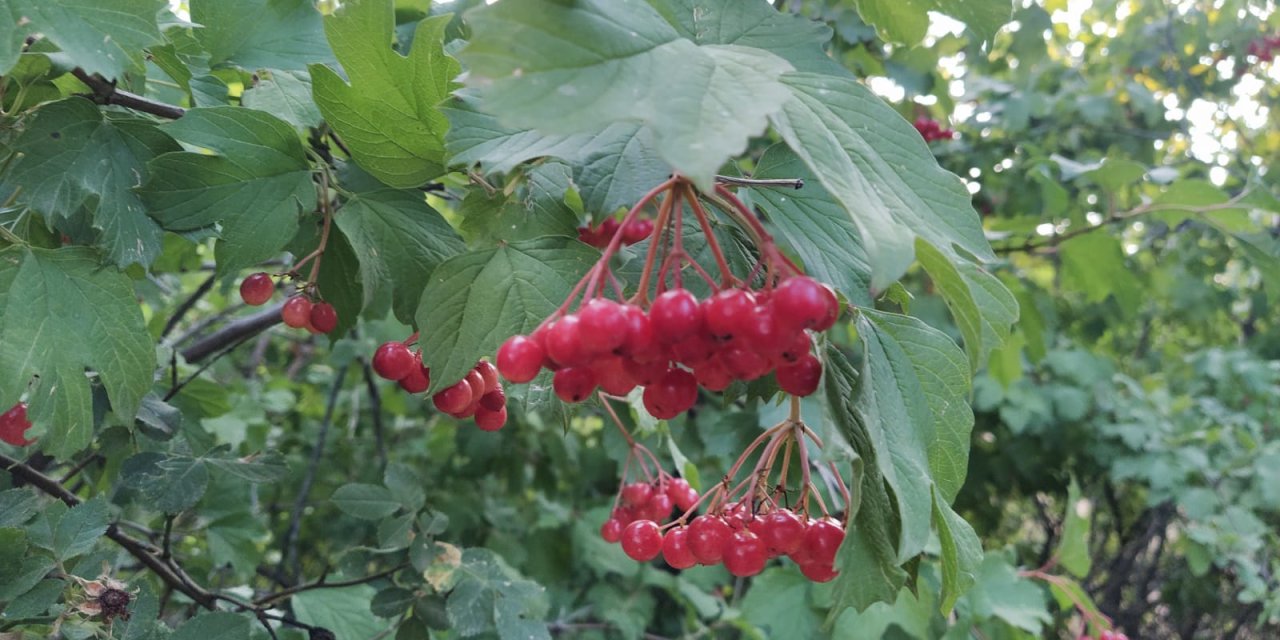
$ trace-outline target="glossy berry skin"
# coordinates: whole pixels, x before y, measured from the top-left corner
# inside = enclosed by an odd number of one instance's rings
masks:
[[[408,375],[398,381],[402,389],[410,393],[420,393],[426,391],[430,384],[430,370],[422,366],[419,353],[412,353],[413,362],[412,367]]]
[[[699,498],[698,492],[691,487],[687,481],[682,478],[676,478],[671,480],[667,486],[667,495],[672,499],[674,506],[682,512],[687,511],[695,505]]]
[[[701,564],[711,565],[720,562],[723,556],[725,548],[732,534],[729,526],[719,517],[708,515],[703,515],[693,519],[688,528],[689,534],[689,546],[694,555]]]
[[[588,367],[565,367],[555,372],[553,380],[553,388],[557,396],[563,401],[569,403],[578,403],[584,401],[595,391],[597,383],[595,374]]]
[[[484,384],[483,389],[483,393],[487,394],[501,388],[501,386],[497,369],[489,361],[481,360],[475,366],[474,371],[480,374]]]
[[[623,531],[620,541],[624,552],[633,559],[640,562],[646,562],[655,558],[661,553],[663,545],[662,535],[658,525],[650,520],[637,520],[628,525]]]
[[[398,381],[408,376],[419,364],[410,348],[401,342],[391,341],[379,346],[372,359],[372,368],[379,376],[387,380]]]
[[[464,379],[436,393],[432,399],[435,406],[439,411],[448,414],[456,414],[464,412],[473,401],[471,385]]]
[[[283,322],[288,326],[295,328],[304,328],[310,326],[310,318],[313,305],[310,300],[303,296],[296,296],[287,300],[282,309],[281,314]]]
[[[803,543],[806,553],[806,562],[830,567],[834,562],[836,554],[845,537],[845,532],[839,524],[829,520],[819,520],[809,524],[805,532]]]
[[[748,577],[758,574],[763,568],[768,558],[764,543],[754,534],[744,529],[734,533],[725,546],[722,560],[727,570],[736,577]]]
[[[810,354],[806,354],[794,363],[779,367],[775,374],[779,387],[783,391],[792,395],[801,397],[811,395],[818,387],[822,374],[822,364],[817,358]]]
[[[622,344],[615,351],[620,355],[624,355],[637,362],[651,362],[659,359],[659,348],[649,317],[640,307],[633,305],[622,305],[622,312],[626,325],[626,336]]]
[[[483,395],[480,400],[480,407],[490,411],[497,411],[500,409],[505,409],[506,403],[505,391],[500,387]]]
[[[743,335],[756,305],[755,296],[747,290],[735,288],[720,291],[703,303],[704,313],[704,322],[708,331],[720,342],[730,342]]]
[[[682,288],[667,290],[653,300],[649,310],[650,321],[656,338],[661,342],[674,343],[687,336],[693,335],[701,329],[703,324],[702,309],[696,297],[690,292]]]
[[[692,374],[682,369],[671,369],[661,379],[646,387],[643,396],[644,407],[657,419],[670,419],[679,415],[693,406],[697,398],[697,380]]]
[[[518,335],[510,338],[503,343],[497,353],[497,367],[502,376],[515,383],[524,383],[532,380],[539,374],[545,355],[543,348],[536,340],[526,336]]]
[[[594,353],[587,350],[582,341],[581,319],[576,315],[569,314],[554,322],[547,330],[545,337],[545,347],[547,356],[557,364],[561,366],[573,366],[586,363]]]
[[[806,528],[804,522],[790,510],[784,509],[776,509],[762,518],[758,527],[757,531],[768,552],[773,555],[783,555],[796,552],[803,543],[803,539]]]
[[[610,395],[624,397],[628,394],[637,386],[637,382],[625,365],[621,357],[609,355],[597,357],[591,368],[595,374],[600,388]]]
[[[667,532],[663,539],[662,554],[667,564],[676,569],[685,569],[696,565],[698,561],[688,544],[688,529],[684,527],[678,527]]]
[[[771,367],[768,358],[760,352],[745,346],[732,346],[722,352],[721,357],[729,374],[740,380],[754,380],[766,374]]]
[[[673,506],[673,500],[664,492],[655,492],[646,505],[646,510],[652,519],[659,522],[664,521],[670,516]]]
[[[652,235],[654,228],[653,221],[646,219],[641,220],[633,220],[622,227],[623,243],[630,245],[640,242]]]
[[[627,337],[628,319],[621,305],[611,300],[600,298],[589,300],[578,312],[579,322],[579,338],[582,348],[588,352],[597,354],[613,351],[623,345]]]
[[[608,518],[602,525],[600,531],[600,535],[606,542],[613,543],[617,543],[621,538],[625,525],[619,520],[615,518]]]
[[[13,446],[23,447],[31,444],[35,441],[25,438],[25,432],[33,426],[27,416],[27,407],[25,403],[19,402],[2,414],[0,414],[0,441]]]
[[[822,284],[806,276],[794,276],[781,282],[774,291],[771,298],[775,320],[785,329],[796,331],[803,329],[814,329],[834,314],[834,298]]]
[[[260,272],[249,276],[241,282],[239,289],[242,300],[247,304],[254,306],[262,305],[270,299],[274,292],[274,284],[268,274]]]
[[[319,332],[325,334],[332,332],[338,326],[338,316],[333,306],[326,302],[320,302],[313,305],[309,317],[311,326]]]
[[[624,503],[628,505],[635,506],[643,505],[649,501],[653,495],[653,489],[652,485],[641,482],[636,482],[625,485],[621,491],[621,498]]]
[[[780,351],[779,358],[782,363],[794,363],[810,353],[812,343],[808,335],[802,331],[791,335],[786,340],[786,346]]]
[[[799,568],[804,576],[812,581],[820,583],[828,582],[836,577],[838,573],[831,564],[822,565],[821,563],[809,562],[798,564]]]
[[[474,418],[477,426],[480,430],[490,432],[499,430],[506,424],[507,418],[507,411],[505,405],[496,410],[490,410],[480,406],[475,412]]]

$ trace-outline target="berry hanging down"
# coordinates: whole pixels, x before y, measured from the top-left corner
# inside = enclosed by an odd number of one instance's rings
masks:
[[[481,359],[463,379],[433,395],[432,402],[435,408],[441,412],[459,419],[474,418],[477,427],[484,431],[497,431],[505,425],[507,420],[506,397],[497,369],[487,361]],[[371,367],[378,376],[398,383],[402,389],[411,394],[424,393],[430,386],[430,370],[422,364],[420,352],[410,349],[419,336],[415,333],[403,342],[386,342],[378,347],[371,360]]]

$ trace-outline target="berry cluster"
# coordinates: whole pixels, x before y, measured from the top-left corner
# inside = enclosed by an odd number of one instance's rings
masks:
[[[624,225],[614,218],[609,218],[597,225],[593,226],[589,224],[578,228],[578,239],[584,243],[600,249],[605,249],[613,238],[621,229],[622,243],[626,245],[631,245],[642,241],[652,235],[654,228],[653,222],[648,219],[638,219],[630,221]]]
[[[1256,57],[1259,62],[1270,62],[1274,60],[1277,51],[1280,51],[1280,35],[1267,36],[1256,39],[1250,42],[1247,48],[1247,54]]]
[[[938,121],[923,116],[916,119],[912,124],[927,142],[942,140],[949,140],[955,137],[955,131],[949,128],[943,128]]]
[[[25,436],[26,431],[32,427],[32,423],[27,419],[27,407],[25,403],[19,402],[0,416],[0,441],[14,446],[23,447],[34,443],[34,440],[28,440]]]
[[[292,297],[284,304],[281,313],[282,321],[289,327],[305,329],[314,334],[327,334],[334,330],[338,323],[337,313],[333,306],[326,302],[313,302],[307,294],[300,294]],[[275,287],[270,275],[259,271],[247,277],[240,283],[240,294],[243,301],[247,304],[254,306],[265,304],[274,295]]]
[[[602,526],[600,532],[603,539],[611,543],[617,543],[622,539],[624,530],[634,523],[639,522],[663,523],[671,516],[673,508],[683,513],[693,508],[699,501],[699,494],[683,478],[672,478],[664,473],[654,482],[633,482],[622,486],[615,506],[610,516]]]
[[[506,396],[497,371],[488,361],[480,360],[462,380],[434,394],[432,398],[434,406],[442,412],[459,419],[473,418],[480,429],[486,431],[495,431],[503,427],[507,420]],[[387,342],[379,346],[372,359],[372,369],[381,377],[398,383],[402,389],[413,394],[425,392],[430,387],[430,369],[422,364],[420,352],[410,349],[409,343],[416,338],[416,334],[405,342]]]

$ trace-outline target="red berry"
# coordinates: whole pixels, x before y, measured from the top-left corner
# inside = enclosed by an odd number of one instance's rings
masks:
[[[464,378],[468,383],[473,394],[474,401],[478,402],[481,397],[487,392],[487,386],[483,376],[478,370],[474,369],[467,373]]]
[[[621,494],[622,501],[627,505],[636,506],[642,505],[648,502],[653,494],[653,487],[649,484],[641,482],[626,484],[622,489]]]
[[[822,294],[827,302],[826,307],[827,313],[812,328],[816,331],[825,331],[833,326],[838,319],[840,312],[840,306],[839,301],[834,291],[828,285],[821,285]]]
[[[780,354],[780,359],[785,363],[794,363],[810,353],[812,343],[808,335],[801,330],[787,339],[786,345]]]
[[[23,447],[32,444],[35,440],[28,440],[25,436],[25,432],[33,426],[27,416],[27,407],[25,403],[19,402],[4,413],[0,415],[0,441],[13,446]]]
[[[545,356],[542,346],[535,340],[525,336],[518,335],[510,338],[502,344],[497,353],[497,366],[502,375],[512,382],[523,383],[533,380],[540,371]]]
[[[774,318],[772,305],[768,304],[760,304],[755,307],[744,321],[743,335],[739,342],[748,347],[771,356],[780,352],[785,348],[791,333],[783,330]]]
[[[654,225],[651,220],[646,219],[642,220],[634,220],[623,226],[623,242],[628,245],[638,243],[649,237],[653,233]]]
[[[628,319],[621,305],[608,299],[595,298],[586,303],[577,313],[580,321],[579,332],[579,339],[584,350],[591,353],[611,352],[623,345],[627,337]]]
[[[631,377],[641,386],[648,386],[653,384],[664,377],[669,369],[668,363],[665,359],[640,362],[627,358],[622,361],[623,366]]]
[[[633,559],[642,562],[646,562],[655,558],[662,551],[663,541],[659,526],[651,520],[637,520],[628,525],[624,530],[620,541],[624,552]]]
[[[834,296],[819,282],[806,276],[794,276],[781,282],[774,291],[771,298],[775,319],[785,329],[796,331],[803,329],[814,329],[833,314]]]
[[[480,374],[484,383],[483,388],[483,393],[487,394],[492,392],[501,388],[500,382],[497,369],[489,361],[482,360],[476,363],[474,370]]]
[[[802,545],[805,528],[804,522],[788,509],[777,509],[763,517],[757,530],[769,553],[773,555],[781,555],[793,553]]]
[[[507,411],[505,405],[496,410],[489,410],[482,405],[476,409],[474,418],[477,426],[481,430],[490,432],[499,430],[504,426],[507,420]]]
[[[310,326],[310,318],[313,304],[305,296],[295,296],[286,301],[282,309],[281,314],[283,322],[288,326],[295,328],[304,328]]]
[[[409,374],[399,380],[400,387],[410,393],[420,393],[426,391],[430,384],[430,372],[428,368],[422,366],[419,353],[412,353],[412,366]]]
[[[503,389],[500,387],[495,390],[487,393],[480,397],[480,407],[489,411],[497,411],[500,409],[505,409],[506,403],[506,397]]]
[[[381,377],[388,380],[397,381],[409,376],[419,364],[410,348],[401,342],[392,341],[383,344],[376,350],[372,360],[372,369]]]
[[[554,322],[547,330],[545,337],[546,354],[556,363],[561,366],[573,366],[584,363],[592,354],[584,346],[581,339],[581,321],[577,315],[569,314]]]
[[[668,531],[663,540],[662,555],[669,566],[676,569],[685,569],[696,565],[698,561],[688,544],[688,529],[684,527],[679,527]]]
[[[563,401],[569,403],[578,403],[584,401],[595,391],[597,385],[596,376],[589,367],[565,367],[555,372],[553,380],[553,388],[557,396]]]
[[[780,367],[776,371],[775,375],[780,389],[785,392],[797,396],[807,396],[815,392],[822,376],[822,364],[816,357],[807,354],[794,363]]]
[[[719,346],[711,335],[700,330],[669,345],[669,351],[673,359],[689,366],[694,367],[704,364],[716,355]]]
[[[709,391],[716,392],[725,390],[733,381],[734,377],[721,362],[719,358],[713,358],[695,368],[694,374],[698,384]]]
[[[310,326],[316,329],[319,333],[326,334],[331,332],[338,326],[338,317],[336,311],[332,305],[326,302],[320,302],[313,305],[309,315]]]
[[[637,386],[637,382],[625,366],[622,358],[617,356],[604,356],[594,362],[591,367],[597,378],[598,384],[606,393],[616,396],[626,396]]]
[[[665,521],[671,514],[673,506],[673,499],[664,492],[655,492],[646,505],[646,510],[654,521]]]
[[[668,495],[672,500],[676,508],[683,512],[687,511],[693,507],[697,502],[699,498],[698,492],[691,487],[685,479],[681,478],[674,478],[668,485],[666,490]]]
[[[806,562],[798,565],[803,575],[807,578],[815,582],[822,583],[828,582],[836,577],[838,573],[831,564],[825,564],[813,562]]]
[[[708,515],[702,515],[693,519],[688,528],[689,546],[694,555],[701,564],[708,565],[718,563],[723,556],[724,551],[732,533],[729,526],[719,517]]]
[[[727,570],[736,577],[746,577],[758,574],[763,568],[767,560],[767,555],[764,543],[754,534],[746,530],[741,530],[734,533],[725,546],[723,554],[723,562]]]
[[[703,324],[702,311],[697,299],[691,292],[682,288],[668,290],[658,296],[650,306],[649,315],[655,336],[662,342],[673,343],[700,330]]]
[[[704,321],[709,332],[718,340],[723,342],[733,340],[743,333],[756,304],[754,295],[745,289],[731,288],[719,292],[703,303],[704,311]]]
[[[693,406],[697,398],[697,381],[692,374],[682,369],[672,368],[654,384],[647,386],[643,394],[643,402],[645,407],[653,417],[660,419],[670,419],[679,415]]]
[[[721,354],[724,365],[730,375],[737,379],[744,380],[754,380],[766,374],[771,367],[769,360],[763,353],[746,346],[731,346]]]
[[[840,525],[828,519],[824,519],[809,524],[804,534],[803,545],[807,552],[807,561],[813,563],[825,566],[829,566],[833,564],[838,550],[844,539],[845,533]]]
[[[472,388],[466,379],[462,379],[453,385],[438,392],[432,397],[435,407],[443,413],[452,414],[462,413],[469,407],[473,398]]]
[[[622,311],[626,324],[626,336],[624,341],[617,351],[620,355],[628,356],[638,362],[649,362],[661,359],[657,341],[653,331],[650,319],[640,307],[633,305],[623,305]]]
[[[255,306],[262,305],[270,299],[274,292],[274,283],[268,274],[260,272],[249,276],[242,281],[239,289],[242,300],[247,304]]]
[[[611,517],[604,522],[601,527],[600,532],[601,537],[607,542],[612,543],[617,543],[621,538],[625,526],[620,520]]]

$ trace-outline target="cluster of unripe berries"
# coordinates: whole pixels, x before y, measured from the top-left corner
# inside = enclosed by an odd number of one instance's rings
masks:
[[[338,326],[338,316],[333,306],[326,302],[314,302],[305,295],[297,295],[287,300],[281,311],[282,321],[288,326],[307,330],[312,333],[325,334],[332,332]],[[267,273],[260,272],[250,275],[241,282],[240,293],[242,300],[247,304],[254,306],[265,304],[273,295],[276,287]]]
[[[443,413],[459,419],[473,418],[480,429],[486,431],[495,431],[503,427],[507,420],[506,396],[497,371],[488,361],[480,360],[463,379],[433,395],[432,400],[435,407]],[[382,344],[375,352],[371,365],[376,374],[385,379],[397,382],[404,391],[415,394],[425,392],[430,386],[430,369],[422,364],[420,352],[411,350],[405,343],[392,341]]]
[[[915,128],[927,142],[942,140],[951,140],[955,135],[955,131],[949,128],[943,128],[939,122],[930,118],[923,117],[919,117],[912,123]]]
[[[1255,57],[1261,62],[1270,62],[1274,60],[1277,50],[1280,50],[1280,35],[1275,35],[1258,38],[1250,42],[1247,48],[1247,53]]]
[[[630,245],[635,244],[649,237],[653,233],[654,225],[650,219],[636,219],[628,222],[624,225],[614,218],[609,218],[597,225],[587,225],[577,228],[578,239],[584,243],[600,249],[604,249],[621,228],[622,235],[621,244]]]
[[[19,402],[0,416],[0,441],[15,446],[22,447],[32,444],[35,440],[28,440],[25,436],[26,431],[32,427],[32,423],[27,419],[27,407],[25,403]]]
[[[820,520],[806,519],[785,508],[776,508],[767,512],[753,513],[748,503],[729,503],[717,514],[706,514],[693,518],[686,527],[683,523],[665,529],[658,524],[670,511],[672,502],[666,501],[666,509],[632,505],[617,509],[601,528],[601,537],[611,543],[619,543],[628,556],[640,562],[647,562],[661,555],[668,565],[678,570],[694,566],[723,564],[734,577],[749,577],[760,573],[769,559],[786,555],[797,563],[803,575],[816,582],[827,582],[837,575],[834,565],[835,556],[844,538],[844,531],[839,523],[829,518]],[[629,485],[623,492],[623,503],[627,503],[627,492],[633,485]],[[660,513],[660,518],[646,517]]]
[[[510,382],[530,382],[543,369],[554,371],[553,388],[558,397],[569,404],[585,401],[598,387],[610,395],[623,396],[643,386],[643,403],[650,414],[659,419],[671,419],[694,406],[698,387],[721,392],[735,380],[750,381],[774,372],[779,388],[792,395],[805,396],[815,392],[823,371],[820,361],[811,354],[812,341],[806,330],[824,331],[833,325],[839,314],[839,303],[831,289],[806,276],[791,276],[769,290],[727,288],[702,301],[684,288],[669,289],[654,298],[647,312],[639,306],[600,298],[590,299],[579,310],[542,325],[530,336],[517,335],[507,340],[497,352],[497,368]]]

